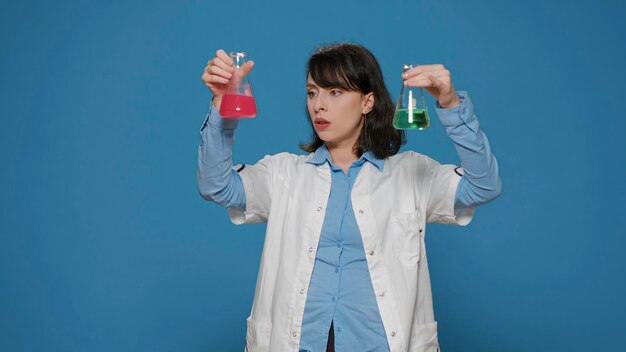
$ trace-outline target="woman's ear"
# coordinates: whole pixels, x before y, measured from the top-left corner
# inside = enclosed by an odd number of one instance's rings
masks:
[[[363,114],[366,114],[370,112],[373,108],[375,101],[375,100],[373,92],[367,93],[369,94],[364,95],[363,102]]]

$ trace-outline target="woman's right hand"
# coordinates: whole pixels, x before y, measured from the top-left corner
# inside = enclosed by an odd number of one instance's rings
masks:
[[[209,60],[201,78],[211,91],[214,97],[213,100],[213,107],[220,109],[222,99],[229,81],[235,72],[235,66],[233,60],[228,56],[224,50],[219,49],[213,59]],[[239,70],[243,71],[235,76],[242,77],[248,74],[252,69],[255,63],[251,60],[245,63]]]

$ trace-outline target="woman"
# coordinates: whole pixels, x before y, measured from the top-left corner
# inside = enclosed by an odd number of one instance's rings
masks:
[[[202,139],[199,151],[198,184],[202,197],[227,207],[233,224],[267,222],[267,230],[252,310],[247,322],[247,351],[438,351],[437,326],[434,316],[424,238],[426,223],[433,222],[466,225],[471,220],[475,206],[486,203],[499,195],[501,186],[496,160],[474,114],[468,93],[454,91],[449,72],[441,65],[418,66],[402,76],[406,85],[425,88],[437,101],[436,112],[454,143],[465,170],[451,165],[442,165],[426,156],[411,151],[397,154],[405,135],[392,127],[394,107],[384,83],[380,67],[374,56],[361,45],[338,44],[320,48],[309,59],[307,73],[307,107],[313,131],[313,141],[301,146],[309,155],[279,154],[265,157],[254,165],[232,167],[231,154],[237,120],[222,119],[218,113],[225,85],[232,76],[233,62],[221,49],[207,65],[201,78],[214,94],[212,108],[201,130]],[[255,64],[249,61],[243,69],[247,75]]]

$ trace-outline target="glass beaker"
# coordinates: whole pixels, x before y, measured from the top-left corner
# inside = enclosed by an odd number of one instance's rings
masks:
[[[230,56],[234,62],[235,68],[227,85],[220,107],[220,115],[225,118],[251,118],[256,117],[257,111],[256,105],[249,80],[242,67],[246,61],[246,52],[231,52]]]
[[[430,122],[424,95],[422,87],[410,87],[403,84],[400,93],[397,103],[393,121],[393,126],[397,129],[418,130],[422,130],[430,126]],[[413,65],[405,65],[403,67],[403,73],[413,68]]]

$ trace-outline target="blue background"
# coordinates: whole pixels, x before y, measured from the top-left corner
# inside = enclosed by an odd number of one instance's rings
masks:
[[[251,306],[265,229],[264,225],[233,226],[223,209],[199,198],[195,180],[198,132],[209,104],[210,92],[199,79],[206,63],[218,48],[246,51],[257,64],[250,76],[259,109],[259,118],[241,122],[234,152],[236,163],[253,163],[265,155],[286,151],[298,153],[297,144],[309,136],[304,109],[305,60],[319,44],[331,41],[356,41],[366,46],[379,58],[391,95],[398,96],[402,63],[442,63],[450,70],[457,90],[468,90],[500,166],[505,191],[497,200],[480,208],[469,227],[430,225],[427,242],[440,340],[443,351],[616,351],[625,349],[624,321],[626,317],[624,184],[625,168],[623,83],[626,79],[624,43],[626,4],[616,1],[379,1],[315,1],[301,2],[113,1],[2,2],[0,9],[1,60],[0,65],[0,157],[0,351],[241,351],[245,341],[245,321]],[[446,163],[458,163],[457,153],[437,120],[428,131],[410,133],[404,150],[415,150]]]

